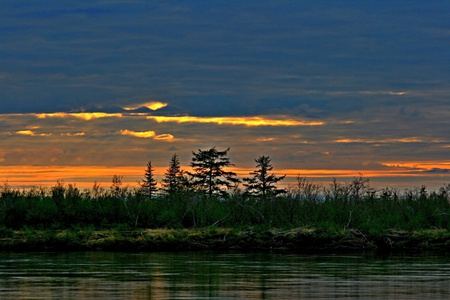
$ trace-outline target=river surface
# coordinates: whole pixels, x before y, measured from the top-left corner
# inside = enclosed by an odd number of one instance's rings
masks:
[[[208,299],[410,299],[450,299],[450,255],[443,254],[435,255],[397,255],[379,256],[374,254],[348,255],[312,255],[261,253],[214,253],[208,252],[166,253],[77,252],[69,253],[30,253],[0,252],[0,299]]]

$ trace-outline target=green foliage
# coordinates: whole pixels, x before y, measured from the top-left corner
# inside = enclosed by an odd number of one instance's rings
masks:
[[[12,230],[26,228],[30,230],[51,229],[65,229],[76,230],[87,227],[99,229],[122,228],[172,228],[176,229],[191,228],[216,228],[220,227],[239,228],[259,227],[264,228],[313,228],[329,231],[356,230],[370,233],[385,232],[389,230],[402,230],[413,231],[435,229],[450,230],[450,200],[447,186],[437,192],[428,193],[424,187],[406,191],[402,193],[387,188],[374,193],[367,193],[368,188],[365,181],[360,189],[352,189],[342,183],[333,182],[328,189],[321,189],[304,179],[299,179],[298,185],[290,188],[284,195],[272,196],[265,199],[250,197],[243,191],[235,189],[230,193],[210,196],[206,193],[197,191],[181,190],[156,196],[150,200],[141,193],[139,189],[132,189],[119,186],[109,192],[98,188],[82,192],[73,185],[66,185],[60,182],[47,191],[35,189],[28,191],[15,190],[6,185],[1,189],[0,200],[0,236],[6,237],[10,235]],[[352,181],[349,185],[362,184],[358,177],[357,183]]]
[[[14,232],[13,231],[13,230],[9,228],[2,225],[1,227],[0,225],[0,238],[7,238],[12,237]]]

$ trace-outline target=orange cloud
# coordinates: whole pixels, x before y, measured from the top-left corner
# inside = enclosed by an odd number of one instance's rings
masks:
[[[51,133],[45,133],[37,134],[33,131],[29,130],[21,130],[23,131],[18,131],[15,133],[20,135],[35,136],[50,136],[53,134]]]
[[[409,138],[389,139],[382,139],[378,140],[370,139],[349,139],[345,138],[336,140],[333,141],[336,143],[419,143],[424,141],[416,137],[409,137]]]
[[[411,162],[388,162],[382,163],[382,165],[390,167],[398,168],[399,169],[412,169],[425,171],[438,170],[438,169],[445,170],[450,169],[450,160],[449,162],[443,161],[445,162],[439,161],[415,161]]]
[[[117,117],[119,118],[123,116],[121,113],[105,113],[101,112],[85,113],[71,113],[58,112],[54,113],[48,113],[32,114],[35,115],[38,119],[53,118],[62,118],[73,117],[85,120],[89,120],[101,118],[112,117]]]
[[[69,136],[83,136],[87,133],[83,132],[79,132],[77,133],[67,133],[64,135]],[[60,134],[63,135],[65,134]]]
[[[160,102],[153,101],[155,102],[150,102],[139,104],[137,104],[131,107],[123,107],[123,109],[128,110],[133,110],[137,109],[141,107],[146,107],[149,109],[154,111],[165,107],[169,104],[161,102]]]
[[[125,129],[127,130],[120,130],[120,133],[123,135],[127,135],[142,138],[151,138],[156,136],[154,135],[156,135],[154,131],[149,131],[137,132],[129,130]]]
[[[184,116],[148,116],[147,119],[152,119],[159,123],[165,122],[188,123],[215,123],[221,125],[225,124],[228,125],[261,126],[318,126],[326,124],[321,121],[302,121],[291,119],[286,118],[282,116],[278,118],[261,117],[257,116],[253,117],[206,117]]]
[[[260,137],[262,138],[258,138],[257,141],[260,142],[270,142],[275,140],[275,138],[269,137],[271,138]]]
[[[18,131],[15,133],[22,135],[27,135],[34,136],[35,134],[36,133],[30,130],[21,130],[23,131]]]
[[[126,130],[121,130],[119,131],[121,135],[127,135],[136,137],[141,138],[154,138],[155,140],[159,140],[172,141],[174,138],[174,136],[170,134],[165,134],[155,135],[157,134],[153,131],[146,131],[138,132],[130,130],[124,129]]]
[[[172,141],[174,138],[174,136],[170,134],[160,134],[162,135],[158,135],[153,138],[157,140],[161,140]]]

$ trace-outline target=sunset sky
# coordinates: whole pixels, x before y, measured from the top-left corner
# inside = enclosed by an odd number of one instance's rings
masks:
[[[0,182],[19,187],[52,186],[59,180],[89,188],[95,180],[107,188],[114,174],[123,176],[123,181],[132,186],[142,179],[147,162],[151,160],[160,180],[173,154],[177,153],[184,168],[188,167],[194,150],[216,147],[220,150],[230,147],[229,155],[239,175],[246,176],[255,168],[254,158],[264,155],[270,156],[276,173],[289,175],[284,184],[291,184],[298,174],[327,185],[334,176],[345,182],[361,173],[375,187],[412,188],[423,184],[432,190],[450,182],[450,1],[156,1],[28,1],[6,0],[0,2]]]

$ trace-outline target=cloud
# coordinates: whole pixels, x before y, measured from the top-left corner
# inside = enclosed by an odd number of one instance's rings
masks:
[[[173,141],[174,137],[173,135],[169,134],[164,134],[156,135],[155,131],[135,131],[124,129],[126,130],[120,130],[120,134],[123,135],[127,135],[140,138],[152,138],[156,140],[158,140]]]
[[[159,140],[173,141],[174,137],[173,135],[169,134],[160,134],[162,135],[158,135],[154,137],[154,139]]]
[[[450,169],[434,168],[431,169],[426,171],[428,173],[449,173],[450,171]]]
[[[260,142],[271,142],[275,140],[275,138],[271,137],[260,137],[262,138],[257,138],[257,141]]]
[[[18,131],[15,133],[22,135],[29,135],[31,136],[35,135],[35,132],[34,132],[30,130],[20,130],[22,131]]]
[[[31,114],[34,115],[39,119],[52,118],[63,118],[72,117],[85,120],[87,121],[100,118],[105,118],[114,117],[119,118],[123,117],[123,114],[119,113],[106,113],[102,112],[82,113],[73,113],[58,112],[54,113],[45,113]]]
[[[148,131],[138,132],[125,129],[126,130],[120,130],[120,134],[123,135],[127,135],[142,138],[151,138],[155,137],[156,133],[153,131]]]
[[[136,110],[142,107],[145,107],[151,110],[155,111],[165,107],[169,104],[166,103],[160,102],[146,102],[148,103],[137,104],[133,106],[123,107],[123,109],[128,111],[132,110]]]
[[[325,122],[321,121],[306,121],[291,119],[285,116],[273,117],[264,117],[260,116],[248,117],[207,117],[185,116],[148,116],[147,119],[152,119],[159,123],[167,122],[184,123],[214,123],[220,125],[234,125],[257,126],[318,126],[325,125]]]
[[[382,163],[382,165],[394,168],[401,169],[407,169],[426,173],[447,174],[450,170],[450,161],[413,161],[411,162],[396,162]]]
[[[78,132],[76,133],[69,133],[63,134],[63,133],[60,135],[73,136],[84,136],[87,134],[84,132]]]
[[[36,132],[35,131],[27,130],[20,130],[22,131],[18,131],[15,133],[19,135],[34,136],[50,136],[53,134],[51,133],[44,133],[36,134]]]
[[[423,142],[423,140],[419,138],[415,137],[410,137],[408,138],[400,138],[380,139],[357,139],[345,138],[334,140],[335,143],[371,143],[369,144],[376,143],[419,143]]]
[[[311,93],[315,92],[316,93],[323,93],[327,95],[334,96],[359,95],[382,95],[397,96],[401,96],[406,95],[409,93],[405,91],[375,91],[377,90],[372,91],[368,90],[362,91],[354,90],[356,91],[326,91],[328,92],[320,91],[311,91]]]

